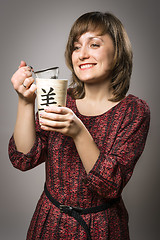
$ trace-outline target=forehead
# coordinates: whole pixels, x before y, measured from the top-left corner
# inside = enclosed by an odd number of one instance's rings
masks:
[[[98,40],[104,43],[106,42],[110,42],[114,43],[113,42],[109,34],[105,33],[107,34],[100,35],[99,32],[87,32],[83,34],[75,41],[75,43],[79,43],[87,41],[96,40]]]
[[[104,37],[102,36],[97,32],[87,32],[85,33],[84,33],[80,36],[77,38],[75,42],[79,42],[85,40],[91,40],[95,38],[99,38],[100,39]]]

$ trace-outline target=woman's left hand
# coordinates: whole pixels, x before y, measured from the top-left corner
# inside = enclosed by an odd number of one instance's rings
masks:
[[[72,110],[66,107],[61,107],[51,106],[53,107],[48,107],[45,111],[40,113],[40,121],[41,127],[43,130],[50,131],[54,131],[59,132],[65,135],[72,137],[76,147],[81,160],[87,173],[92,169],[100,153],[100,152],[92,137],[87,129],[80,119],[76,116]],[[90,149],[90,151],[87,150]]]
[[[76,116],[72,110],[66,107],[62,107],[52,106],[47,108],[42,112],[40,114],[40,121],[41,127],[43,130],[50,131],[54,131],[59,132],[65,135],[69,136],[73,138],[76,138],[81,131],[84,127],[84,126],[80,119]]]

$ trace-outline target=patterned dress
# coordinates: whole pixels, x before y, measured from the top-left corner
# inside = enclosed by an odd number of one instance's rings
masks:
[[[123,189],[129,180],[133,172],[136,163],[143,151],[148,133],[150,118],[150,112],[147,104],[142,100],[132,95],[129,95],[115,106],[106,112],[98,116],[85,116],[80,114],[76,106],[76,102],[68,94],[67,101],[67,105],[81,120],[85,125],[92,136],[100,151],[100,154],[96,162],[91,171],[87,175],[79,156],[72,138],[59,133],[41,130],[37,116],[36,121],[36,141],[30,152],[26,154],[17,151],[13,136],[11,138],[9,144],[9,156],[13,166],[23,171],[31,169],[44,162],[46,169],[46,185],[51,195],[62,204],[84,208],[94,207],[100,205],[105,202],[120,196],[120,202],[116,203],[110,208],[100,212],[88,214],[82,216],[90,229],[91,235],[93,240],[101,239],[104,240],[129,240],[128,221],[128,214],[123,202],[121,195]],[[80,239],[87,239],[86,233],[83,227],[72,217],[64,213],[60,212],[59,208],[52,204],[43,192],[39,200],[35,211],[31,221],[27,236],[27,240],[31,240],[42,239],[46,240],[59,239],[63,240]]]

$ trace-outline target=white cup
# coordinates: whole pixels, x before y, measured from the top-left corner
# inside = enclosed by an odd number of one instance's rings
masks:
[[[37,99],[38,113],[40,114],[41,111],[44,111],[45,108],[53,105],[56,106],[66,106],[67,89],[68,85],[68,80],[66,79],[57,79],[58,75],[58,68],[51,68],[53,69],[49,69],[41,71],[35,72],[35,77],[37,89]]]

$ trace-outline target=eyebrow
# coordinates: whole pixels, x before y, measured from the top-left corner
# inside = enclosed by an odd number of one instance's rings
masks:
[[[90,37],[89,40],[96,39],[101,40],[103,43],[103,39],[99,36],[95,37]]]
[[[97,39],[103,42],[104,42],[102,38],[99,37],[101,36],[96,36],[94,37],[89,37],[88,40],[90,41],[94,39]],[[73,43],[79,43],[79,39],[78,39]]]

